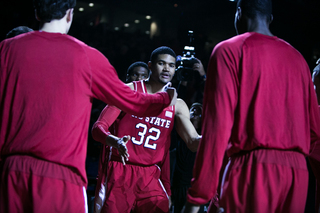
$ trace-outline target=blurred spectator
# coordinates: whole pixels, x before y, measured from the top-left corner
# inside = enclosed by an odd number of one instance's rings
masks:
[[[149,78],[150,72],[150,71],[147,64],[143,62],[139,61],[137,61],[130,65],[127,71],[127,75],[126,80],[127,83],[134,81],[138,81],[143,80]]]
[[[7,33],[6,38],[11,38],[21,34],[33,31],[34,30],[26,26],[19,26],[11,30]]]
[[[176,161],[175,166],[173,172],[172,184],[171,188],[172,194],[172,201],[173,205],[174,213],[180,213],[183,207],[186,202],[186,198],[187,190],[190,186],[192,175],[193,167],[196,155],[196,152],[192,152],[186,145],[178,135],[177,143],[177,147],[175,152],[176,156]],[[199,134],[201,134],[201,124],[202,104],[198,103],[192,103],[190,110],[190,120],[193,125]],[[199,213],[205,213],[208,206],[204,205],[200,207]]]

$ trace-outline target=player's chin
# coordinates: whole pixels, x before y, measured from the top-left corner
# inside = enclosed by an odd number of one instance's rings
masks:
[[[166,84],[171,81],[171,78],[160,78],[159,81],[163,84],[165,85]]]

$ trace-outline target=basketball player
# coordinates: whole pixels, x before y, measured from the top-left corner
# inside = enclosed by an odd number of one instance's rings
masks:
[[[120,114],[120,110],[112,106],[107,106],[102,112],[98,120],[94,125],[92,133],[94,139],[108,145],[103,156],[104,160],[103,165],[100,169],[96,191],[95,212],[112,212],[168,212],[169,208],[169,204],[168,195],[165,189],[171,187],[164,187],[160,179],[160,168],[170,170],[169,160],[170,134],[174,124],[174,120],[177,121],[175,125],[178,133],[192,151],[196,151],[200,137],[190,121],[190,117],[188,108],[182,99],[178,99],[176,105],[168,107],[159,115],[152,117],[141,117],[123,112],[120,120],[114,124],[114,132],[111,134],[108,129],[118,116]],[[159,47],[152,52],[150,61],[148,65],[151,71],[151,75],[148,81],[138,81],[128,84],[132,89],[144,93],[154,93],[160,91],[164,85],[170,82],[175,72],[176,55],[173,50],[167,47]]]
[[[126,82],[129,83],[133,81],[138,81],[143,80],[149,78],[150,72],[150,71],[147,64],[143,62],[139,61],[138,61],[136,62],[135,62],[128,67],[127,74]]]
[[[200,143],[195,163],[191,187],[188,191],[186,208],[184,212],[197,212],[200,205],[205,203],[212,199],[216,193],[219,180],[219,174],[225,150],[227,150],[229,161],[226,167],[221,187],[220,200],[220,212],[231,213],[258,213],[282,212],[299,213],[304,212],[308,187],[308,171],[305,157],[307,156],[319,163],[315,170],[320,171],[320,117],[315,93],[308,65],[302,55],[289,44],[271,33],[269,27],[272,20],[272,0],[238,0],[235,18],[235,25],[238,35],[216,45],[211,55],[208,67],[208,75],[205,88],[203,108],[203,119],[202,132],[203,138]]]
[[[34,4],[36,16],[40,23],[40,30],[30,32],[6,39],[0,43],[0,189],[0,212],[76,212],[83,213],[87,211],[86,194],[87,180],[85,166],[90,111],[93,98],[112,104],[129,113],[144,116],[157,115],[170,104],[170,96],[166,92],[152,95],[138,93],[133,91],[118,79],[116,71],[106,58],[99,51],[68,35],[73,18],[73,12],[76,0],[34,0]],[[173,89],[171,97],[174,97]]]

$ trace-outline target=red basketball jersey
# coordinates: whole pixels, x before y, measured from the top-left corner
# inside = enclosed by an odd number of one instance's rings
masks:
[[[148,166],[156,164],[160,165],[164,157],[167,153],[170,147],[171,133],[174,124],[174,120],[175,106],[169,106],[162,111],[158,116],[154,117],[136,117],[138,116],[123,113],[120,119],[115,125],[115,133],[118,137],[122,137],[129,134],[131,138],[127,145],[129,156],[129,160],[127,163],[131,164]],[[134,90],[139,91],[137,92],[147,93],[146,85],[144,81],[133,81],[134,86]],[[113,148],[111,158],[112,160],[116,160],[121,162],[121,160],[116,149]]]

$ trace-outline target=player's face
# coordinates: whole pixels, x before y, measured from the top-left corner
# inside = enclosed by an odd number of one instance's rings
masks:
[[[146,79],[150,76],[148,76],[148,71],[145,67],[137,66],[139,67],[135,67],[132,72],[130,76],[129,77],[129,82],[136,81],[138,81]]]
[[[168,54],[160,54],[154,62],[149,65],[152,72],[151,77],[152,79],[163,84],[165,84],[171,81],[174,75],[176,66],[175,67],[176,60],[174,57]]]

